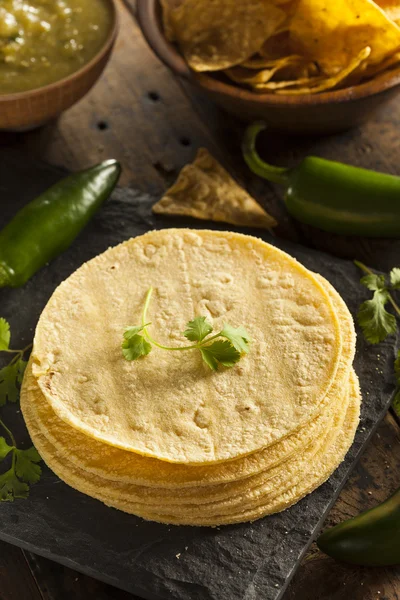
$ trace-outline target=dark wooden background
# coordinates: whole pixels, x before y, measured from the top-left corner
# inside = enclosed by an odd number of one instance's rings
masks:
[[[198,146],[207,146],[279,221],[278,235],[349,258],[358,258],[382,270],[400,265],[400,244],[396,242],[362,240],[332,236],[294,223],[285,212],[279,190],[249,173],[240,156],[240,141],[244,125],[214,107],[203,97],[175,78],[152,54],[142,37],[135,16],[135,0],[120,1],[121,31],[113,57],[101,80],[86,98],[57,121],[37,131],[22,135],[0,134],[0,145],[12,148],[53,165],[60,165],[74,171],[110,157],[119,159],[125,168],[120,184],[159,194],[176,178],[181,166],[193,159]],[[361,128],[343,134],[321,138],[293,138],[269,134],[264,137],[264,155],[283,164],[292,163],[310,152],[337,160],[400,175],[400,98],[388,105],[372,120]],[[134,597],[59,565],[0,542],[0,600],[128,600]],[[286,592],[285,600],[400,600],[400,567],[375,569],[354,568],[339,564],[320,554],[314,544]],[[336,523],[380,502],[399,486],[400,448],[399,424],[393,414],[389,412],[330,514],[327,525]]]

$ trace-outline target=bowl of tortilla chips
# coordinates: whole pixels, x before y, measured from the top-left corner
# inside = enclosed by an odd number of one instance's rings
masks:
[[[347,129],[366,121],[379,106],[398,92],[400,83],[400,0],[264,0],[138,0],[138,18],[145,37],[156,55],[177,74],[200,88],[221,107],[245,120],[264,119],[273,129],[293,133],[328,133]]]

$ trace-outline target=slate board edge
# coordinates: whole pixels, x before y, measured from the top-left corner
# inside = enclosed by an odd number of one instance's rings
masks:
[[[22,540],[16,540],[15,537],[5,535],[0,532],[0,540],[22,549],[26,551],[31,552],[44,558],[51,561],[56,562],[66,567],[74,570],[80,573],[91,577],[106,584],[110,585],[127,592],[133,594],[132,588],[122,585],[120,581],[106,575],[101,574],[96,570],[89,567],[84,568],[78,563],[70,559],[60,556],[58,556],[51,552],[47,552],[39,547],[37,547],[33,544],[26,543]],[[147,595],[145,591],[140,592],[142,600],[152,600],[155,598]],[[137,594],[138,590],[134,593]]]

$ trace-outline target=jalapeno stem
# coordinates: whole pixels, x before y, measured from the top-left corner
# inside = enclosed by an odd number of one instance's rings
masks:
[[[364,272],[364,273],[369,274],[374,274],[374,272],[365,265],[359,261],[355,260],[354,259],[354,264]],[[400,308],[392,296],[390,292],[388,292],[388,297],[389,301],[394,309],[400,318]]]
[[[251,170],[256,174],[275,183],[288,187],[289,183],[289,175],[290,169],[278,167],[271,165],[262,160],[256,149],[256,141],[258,134],[266,128],[266,124],[262,122],[255,122],[247,128],[243,139],[242,150],[245,161]]]

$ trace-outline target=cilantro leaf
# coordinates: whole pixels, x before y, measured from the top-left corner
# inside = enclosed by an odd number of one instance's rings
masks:
[[[383,275],[378,275],[373,273],[365,276],[360,279],[360,283],[372,291],[381,290],[386,287],[385,276]]]
[[[372,299],[365,302],[361,305],[358,314],[358,322],[362,329],[365,337],[368,342],[375,344],[384,340],[387,336],[396,332],[397,328],[396,318],[390,313],[386,311],[385,306],[389,298],[389,294],[387,290],[376,290]]]
[[[39,481],[42,472],[41,468],[38,464],[42,459],[34,446],[26,450],[15,449],[16,460],[15,469],[18,478],[27,483],[33,484]]]
[[[197,317],[193,320],[187,323],[187,328],[183,334],[185,337],[191,341],[195,341],[202,342],[206,336],[210,334],[213,330],[212,326],[208,321],[207,323],[206,317],[202,316],[203,317]]]
[[[3,318],[0,318],[0,351],[8,350],[9,348],[11,334],[10,333],[10,326],[8,322]]]
[[[142,356],[148,355],[152,349],[151,345],[142,335],[138,334],[133,334],[131,337],[125,338],[122,344],[122,348],[123,354],[126,360],[131,361],[136,360]]]
[[[22,450],[15,447],[10,447],[1,436],[0,441],[0,459],[3,460],[11,451],[14,453],[12,465],[10,469],[0,476],[0,501],[13,501],[17,498],[27,498],[29,494],[29,484],[33,484],[38,482],[41,476],[42,470],[38,463],[42,460],[36,449],[33,446],[26,450]]]
[[[6,441],[4,437],[0,437],[0,460],[4,460],[7,456],[13,449],[13,446],[9,446]]]
[[[240,353],[249,353],[249,344],[251,341],[251,339],[245,328],[242,326],[235,328],[225,323],[220,335],[230,341],[234,348]]]
[[[215,371],[218,369],[219,363],[226,367],[233,367],[241,358],[240,352],[228,341],[221,341],[219,340],[214,342],[211,345],[200,348],[201,355],[205,363],[209,366],[211,370]]]
[[[37,482],[41,475],[41,468],[38,464],[42,459],[34,447],[27,450],[18,449],[15,445],[10,446],[4,437],[0,437],[0,462],[4,461],[12,452],[12,460],[10,469],[0,475],[0,501],[13,501],[17,498],[27,498],[29,494],[29,485]],[[7,401],[15,403],[19,395],[19,387],[22,382],[27,363],[23,358],[28,348],[12,351],[15,355],[8,365],[0,369],[0,407],[5,405]],[[0,317],[0,351],[9,350],[11,334],[8,322]],[[8,434],[15,444],[13,435],[0,418],[0,425]]]
[[[133,327],[128,327],[125,331],[123,336],[125,340],[129,340],[141,332],[144,328],[144,326],[131,326]],[[149,325],[150,323],[146,324]]]
[[[391,285],[393,289],[400,289],[400,268],[393,268],[391,272],[390,273],[390,279]]]
[[[14,403],[17,401],[19,393],[17,383],[20,377],[20,366],[19,361],[14,363],[0,369],[0,407],[4,405],[7,401]]]
[[[21,482],[18,478],[13,467],[11,467],[8,471],[1,475],[0,476],[0,501],[13,501],[18,498],[27,498],[29,494],[29,487],[26,482]]]
[[[230,368],[241,359],[241,355],[249,351],[250,336],[243,327],[235,328],[225,323],[223,331],[208,337],[213,331],[213,327],[204,316],[199,316],[188,322],[183,335],[189,340],[197,343],[192,345],[180,347],[169,347],[156,342],[145,329],[146,325],[130,327],[125,330],[122,350],[124,358],[130,362],[150,353],[153,344],[160,349],[168,351],[199,350],[205,363],[213,370],[217,370],[220,364]],[[148,309],[153,289],[151,286],[147,293],[142,314],[142,323],[146,322]],[[144,335],[140,334],[144,329]],[[227,338],[224,340],[216,338]]]
[[[207,351],[207,348],[201,348],[200,351],[203,360],[209,367],[212,371],[217,371],[218,369],[218,362],[214,356],[213,355],[213,354]]]

